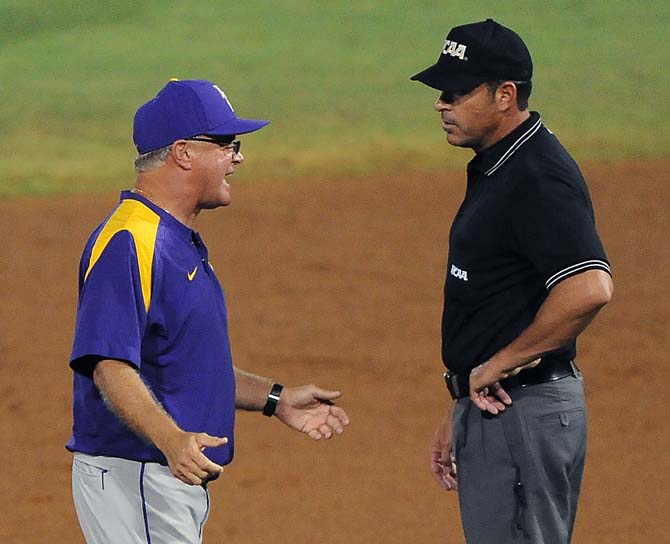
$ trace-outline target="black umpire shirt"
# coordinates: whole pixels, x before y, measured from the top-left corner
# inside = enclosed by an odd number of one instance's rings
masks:
[[[530,118],[494,145],[478,153],[468,165],[466,194],[451,227],[448,266],[444,290],[444,307],[442,323],[442,355],[445,366],[454,373],[466,372],[485,361],[520,335],[530,324],[551,289],[563,280],[590,269],[610,270],[608,260],[596,230],[593,208],[585,181],[577,165],[555,136],[543,125],[538,112],[531,112]],[[550,354],[552,358],[570,360],[576,356],[576,345],[574,341]]]

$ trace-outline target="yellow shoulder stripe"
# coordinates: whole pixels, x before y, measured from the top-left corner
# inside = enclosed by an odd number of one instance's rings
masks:
[[[99,234],[92,250],[91,256],[84,280],[85,281],[106,247],[115,234],[122,231],[130,232],[135,242],[142,293],[146,311],[148,312],[151,298],[152,280],[152,268],[155,244],[160,217],[150,209],[136,200],[127,199],[121,202]]]

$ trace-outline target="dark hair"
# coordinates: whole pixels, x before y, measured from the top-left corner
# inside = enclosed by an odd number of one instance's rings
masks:
[[[497,88],[506,81],[512,81],[515,85],[517,89],[517,96],[516,100],[519,110],[523,111],[528,108],[528,101],[532,88],[532,81],[529,80],[525,81],[503,80],[492,80],[487,83],[490,93],[494,94]]]

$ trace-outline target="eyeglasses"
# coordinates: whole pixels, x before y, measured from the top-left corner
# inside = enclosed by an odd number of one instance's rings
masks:
[[[241,146],[241,141],[238,140],[234,141],[227,141],[196,137],[192,137],[185,140],[198,141],[210,143],[217,145],[223,149],[232,150],[234,155],[236,155],[240,152]]]

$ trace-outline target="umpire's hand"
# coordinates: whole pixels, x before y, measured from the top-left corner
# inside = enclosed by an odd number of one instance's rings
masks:
[[[443,419],[434,436],[429,451],[429,464],[431,472],[440,486],[447,491],[457,490],[457,468],[453,452],[452,439],[452,415],[450,409]]]
[[[473,402],[481,411],[485,411],[495,415],[505,410],[506,406],[512,405],[512,399],[502,386],[500,380],[513,376],[526,369],[533,368],[540,364],[541,358],[536,359],[510,368],[504,368],[500,369],[500,364],[496,365],[492,359],[474,368],[470,374],[470,397]]]

